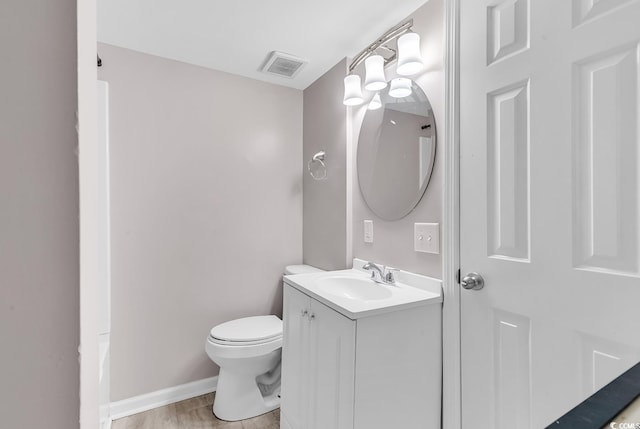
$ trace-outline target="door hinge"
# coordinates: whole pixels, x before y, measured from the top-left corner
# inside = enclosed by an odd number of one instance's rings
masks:
[[[458,269],[456,275],[456,281],[459,285],[460,283],[460,279],[461,271],[462,270]]]

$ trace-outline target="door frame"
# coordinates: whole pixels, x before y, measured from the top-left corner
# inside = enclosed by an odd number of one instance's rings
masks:
[[[460,211],[459,166],[459,0],[444,0],[445,54],[445,129],[443,218],[442,239],[444,304],[443,309],[443,368],[442,419],[443,429],[461,429],[461,355],[460,292],[457,275],[460,264],[459,253],[459,215]],[[80,429],[92,429],[97,427],[99,402],[97,381],[98,377],[97,296],[92,293],[96,271],[91,260],[91,235],[94,224],[87,218],[91,216],[90,204],[93,188],[87,183],[86,176],[89,165],[95,154],[97,137],[96,108],[97,102],[95,56],[97,43],[96,0],[77,0],[78,76],[78,130],[80,198],[81,267],[80,282],[80,344],[82,348],[79,356],[81,368],[80,387]]]
[[[443,289],[444,294],[443,317],[443,379],[442,402],[442,429],[458,429],[462,428],[461,377],[461,323],[460,290],[458,279],[460,264],[460,187],[459,95],[459,0],[444,0],[445,56],[445,134],[444,157],[444,179],[442,245],[443,255]]]
[[[79,395],[80,399],[80,413],[79,420],[81,429],[94,429],[99,427],[99,353],[98,348],[99,302],[97,290],[99,275],[98,265],[100,256],[97,247],[99,218],[97,197],[99,186],[97,175],[98,168],[97,81],[96,53],[97,49],[97,7],[96,0],[78,0],[76,4],[77,18],[77,100],[78,163],[80,240],[80,306],[79,310],[80,328],[79,349],[80,375]]]

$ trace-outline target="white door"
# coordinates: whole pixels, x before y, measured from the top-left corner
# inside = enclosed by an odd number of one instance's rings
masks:
[[[631,0],[460,0],[461,275],[476,271],[485,279],[483,290],[461,290],[462,334],[462,417],[464,429],[543,428],[640,359],[640,185],[639,110],[640,1]]]

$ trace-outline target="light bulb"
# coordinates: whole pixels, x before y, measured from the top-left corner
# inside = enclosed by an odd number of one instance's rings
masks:
[[[397,40],[398,50],[397,73],[402,76],[409,76],[418,73],[424,66],[420,50],[420,36],[416,33],[411,32],[403,35]]]
[[[362,93],[361,84],[361,80],[359,75],[349,75],[344,78],[344,95],[343,104],[349,106],[356,106],[362,104],[364,101]]]
[[[364,86],[367,91],[378,91],[385,88],[387,85],[386,79],[384,73],[384,58],[380,55],[372,55],[365,60],[366,77]]]
[[[396,78],[391,81],[391,86],[389,91],[389,95],[396,98],[402,98],[411,95],[412,91],[411,87],[412,83],[410,79],[406,78]]]

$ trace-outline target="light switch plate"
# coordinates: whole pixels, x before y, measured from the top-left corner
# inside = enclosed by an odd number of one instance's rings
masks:
[[[373,221],[371,220],[364,220],[364,242],[367,243],[373,243]]]
[[[421,252],[439,254],[440,250],[439,223],[414,223],[414,250],[417,252]]]

